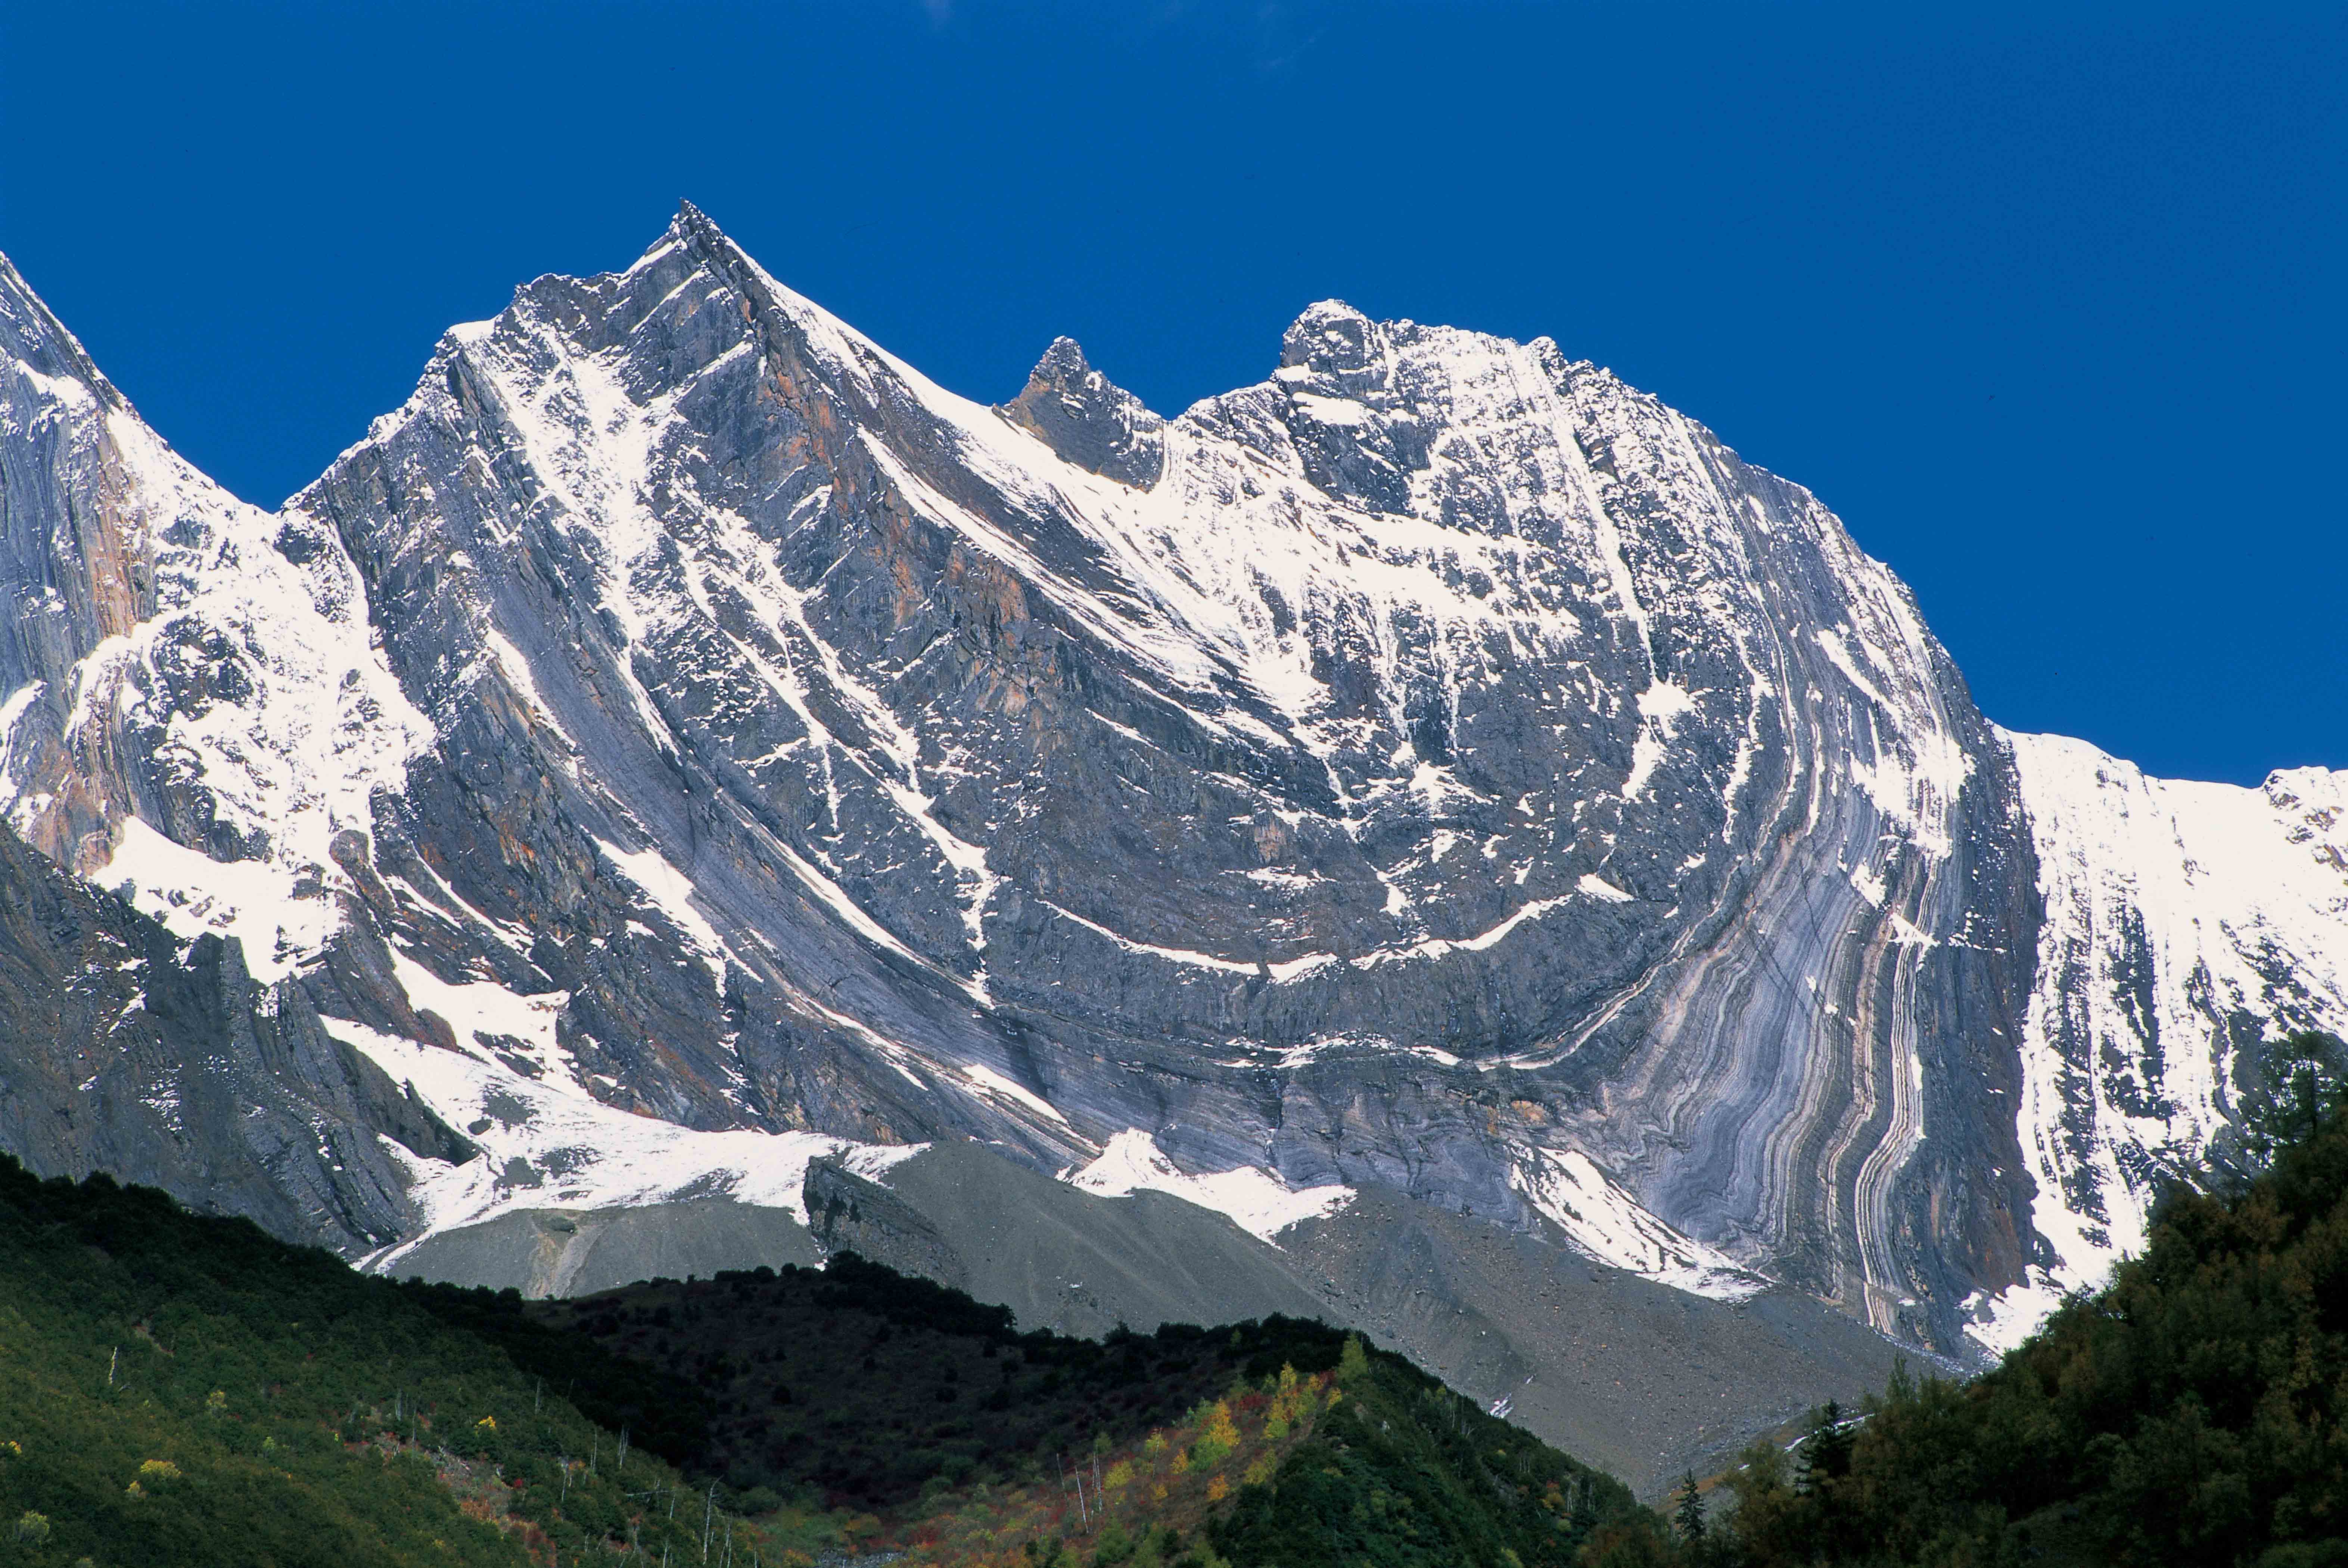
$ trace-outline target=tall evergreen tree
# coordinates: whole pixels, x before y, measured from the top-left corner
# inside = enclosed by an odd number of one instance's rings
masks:
[[[1802,1444],[1801,1469],[1796,1490],[1805,1494],[1818,1494],[1830,1482],[1849,1474],[1855,1439],[1847,1426],[1845,1415],[1838,1402],[1831,1400],[1811,1411],[1809,1430]]]
[[[1682,1541],[1692,1547],[1704,1540],[1706,1527],[1704,1507],[1695,1478],[1691,1470],[1685,1473],[1675,1494],[1674,1523]]]
[[[2299,1031],[2269,1044],[2260,1060],[2258,1076],[2263,1081],[2244,1097],[2241,1113],[2244,1148],[2260,1170],[2271,1165],[2277,1151],[2285,1146],[2313,1140],[2322,1126],[2326,1108],[2340,1095],[2343,1081],[2343,1047],[2340,1040],[2318,1031]]]

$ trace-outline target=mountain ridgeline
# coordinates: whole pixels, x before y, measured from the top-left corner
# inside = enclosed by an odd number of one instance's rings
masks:
[[[2003,1346],[2142,1237],[2161,1176],[2226,1143],[2271,1033],[2348,1026],[2348,779],[2302,769],[2250,789],[2155,780],[2079,743],[1996,729],[1899,583],[1809,492],[1746,463],[1707,429],[1558,347],[1313,305],[1286,331],[1267,379],[1162,418],[1059,341],[999,407],[953,396],[778,283],[691,206],[626,270],[529,283],[496,319],[451,328],[410,397],[273,512],[229,497],[150,431],[13,268],[0,263],[0,1140],[45,1175],[108,1169],[382,1270],[550,1294],[860,1252],[1015,1308],[1023,1329],[1318,1315],[1360,1328],[1649,1488],[1808,1403],[1879,1383],[1894,1341],[1964,1360]]]

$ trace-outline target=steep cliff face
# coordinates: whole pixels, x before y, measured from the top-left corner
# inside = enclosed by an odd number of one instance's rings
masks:
[[[468,1161],[476,1151],[420,1099],[328,1034],[295,983],[258,983],[242,964],[240,943],[209,934],[183,943],[116,898],[77,882],[0,829],[0,1144],[39,1171],[80,1174],[95,1170],[172,1191],[206,1212],[246,1214],[275,1232],[357,1251],[382,1246],[415,1226],[405,1161]]]
[[[1314,305],[1290,328],[1270,379],[1161,419],[1059,341],[1000,410],[951,396],[770,278],[692,208],[626,273],[529,284],[498,319],[452,330],[412,397],[274,516],[222,497],[160,446],[8,272],[0,534],[15,614],[0,653],[10,820],[39,848],[190,936],[234,935],[259,978],[298,992],[325,1034],[479,1142],[471,1161],[398,1148],[406,1239],[524,1207],[737,1195],[798,1212],[809,1161],[860,1161],[876,1176],[911,1142],[973,1138],[1100,1191],[1153,1186],[1241,1217],[1321,1213],[1379,1188],[1698,1291],[1735,1297],[1776,1280],[1903,1336],[1953,1348],[2127,1227],[2110,1206],[2141,1172],[2083,1126],[2140,1063],[2193,1056],[2211,1083],[2260,1022],[2308,1011],[2271,984],[2188,1048],[2113,1033],[2075,980],[2119,949],[2089,908],[2137,849],[2073,824],[2115,808],[1985,722],[1901,585],[1807,491],[1745,464],[1703,428],[1557,349]],[[2338,931],[2318,892],[2258,961],[2286,975]],[[2202,1006],[2181,976],[2145,1016]],[[2291,982],[2336,1000],[2337,969]],[[2168,1119],[2184,1144],[2216,1122]]]

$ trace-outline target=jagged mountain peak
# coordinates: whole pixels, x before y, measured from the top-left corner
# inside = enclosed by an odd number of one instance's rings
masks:
[[[1030,373],[1030,386],[1039,384],[1061,386],[1096,375],[1080,344],[1075,338],[1064,335],[1055,337]]]
[[[881,1092],[826,1129],[863,1139],[969,1127],[1079,1164],[1126,1129],[1159,1132],[1191,1170],[1267,1166],[1299,1189],[1352,1178],[1343,1141],[1263,1130],[1240,1086],[1269,1068],[1318,1096],[1374,1061],[1416,1102],[1461,1059],[1528,1078],[1508,1118],[1421,1168],[1425,1192],[1534,1222],[1675,1205],[1724,1240],[1733,1207],[1773,1234],[1792,1173],[1725,1131],[1741,1118],[1819,1115],[1781,1081],[1760,1080],[1675,1133],[1709,1151],[1691,1165],[1570,1108],[1625,1062],[1715,1047],[1643,1036],[1687,929],[1756,893],[1741,849],[1829,775],[1851,840],[1802,855],[1866,853],[1858,883],[1788,861],[1821,923],[1942,935],[1961,902],[1948,850],[1977,721],[1888,573],[1857,554],[1809,498],[1744,467],[1677,417],[1538,347],[1316,306],[1293,331],[1295,370],[1160,423],[1066,347],[1050,352],[1008,419],[951,397],[779,285],[685,212],[627,273],[534,284],[498,322],[458,336],[454,366],[297,501],[373,564],[389,657],[459,754],[499,757],[549,793],[540,862],[617,886],[743,1013],[657,1076],[703,1125],[772,1116],[808,1093],[777,1020],[873,1065],[856,1076]],[[1141,1078],[1097,1077],[1078,1060],[1134,1050],[1193,1074],[1203,1042],[1230,1080],[1178,1113]],[[451,892],[499,922],[537,907],[532,872],[453,867]],[[600,1027],[571,1047],[579,1081],[648,1085],[650,1067]],[[1653,1217],[1622,1222],[1709,1278],[1734,1268]],[[513,832],[494,803],[452,799],[432,812],[489,841]],[[1786,692],[1820,681],[1837,695],[1822,741],[1786,709]],[[1835,1050],[1836,1014],[1796,992],[1800,1051]],[[1159,439],[1153,476],[1105,464],[1147,437]],[[541,985],[577,995],[569,967],[533,949]],[[1913,1157],[1916,1106],[1887,1113]],[[596,942],[597,916],[555,942]]]

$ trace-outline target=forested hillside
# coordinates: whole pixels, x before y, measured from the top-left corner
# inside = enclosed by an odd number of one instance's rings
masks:
[[[2292,1037],[2270,1057],[2244,1119],[2248,1135],[2230,1163],[2180,1180],[2160,1209],[2143,1256],[2121,1264],[2107,1289],[2073,1300],[1996,1369],[1967,1385],[1900,1379],[1852,1423],[1826,1413],[1792,1455],[1758,1444],[1726,1480],[1737,1501],[1733,1518],[1687,1552],[1694,1561],[1775,1568],[1801,1564],[2239,1564],[2286,1568],[2348,1563],[2348,1152],[2339,1042],[2313,1035]]]
[[[671,1467],[595,1427],[492,1344],[437,1316],[425,1295],[358,1275],[326,1253],[279,1243],[246,1222],[190,1217],[161,1193],[95,1177],[81,1184],[38,1181],[0,1158],[0,1546],[17,1562],[117,1568],[240,1565],[570,1563],[599,1547],[683,1553],[732,1523]],[[595,1346],[581,1344],[582,1365],[596,1366]]]
[[[1118,1332],[1104,1343],[1016,1330],[1007,1312],[846,1254],[824,1269],[731,1274],[703,1283],[661,1282],[572,1302],[489,1305],[490,1312],[589,1333],[604,1346],[697,1387],[710,1437],[705,1452],[682,1457],[739,1487],[814,1497],[835,1508],[880,1511],[922,1562],[1008,1561],[1030,1542],[1102,1562],[1228,1558],[1232,1563],[1568,1563],[1603,1522],[1636,1530],[1649,1518],[1624,1487],[1484,1412],[1406,1361],[1322,1324],[1279,1318],[1209,1329],[1170,1325],[1149,1336]]]
[[[1228,1391],[1237,1380],[1259,1383],[1285,1367],[1308,1375],[1335,1368],[1345,1336],[1323,1324],[1276,1318],[1219,1329],[1171,1324],[1148,1336],[1116,1332],[1104,1342],[1016,1329],[1010,1311],[843,1253],[819,1269],[757,1270],[685,1284],[664,1281],[584,1298],[512,1305],[493,1302],[481,1325],[532,1366],[534,1337],[505,1326],[504,1318],[582,1333],[680,1389],[669,1408],[692,1412],[704,1446],[674,1456],[745,1488],[762,1484],[789,1494],[810,1486],[837,1505],[882,1509],[977,1477],[997,1480],[1054,1473],[1053,1455],[1089,1454],[1096,1443],[1133,1440]],[[560,1331],[543,1336],[550,1348],[572,1338]]]

